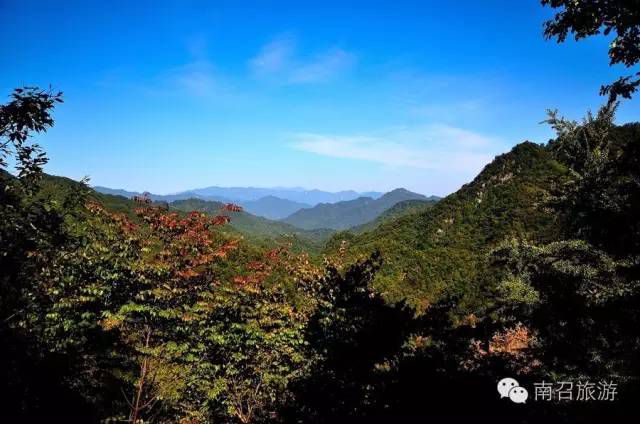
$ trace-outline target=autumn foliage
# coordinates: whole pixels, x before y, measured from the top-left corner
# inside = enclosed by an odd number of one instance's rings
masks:
[[[116,399],[115,417],[135,422],[158,413],[193,422],[207,422],[214,416],[232,416],[243,422],[250,422],[257,416],[275,410],[275,392],[284,390],[287,380],[304,372],[301,330],[305,317],[287,302],[283,286],[273,284],[269,279],[276,273],[287,274],[282,265],[286,255],[281,249],[253,253],[215,229],[227,222],[227,218],[213,217],[197,212],[186,214],[169,213],[152,206],[135,209],[138,222],[90,202],[86,206],[93,235],[83,243],[65,252],[42,279],[53,281],[63,276],[58,273],[76,275],[66,286],[48,284],[43,293],[54,312],[47,315],[42,324],[50,334],[66,335],[68,343],[56,348],[66,352],[69,348],[83,349],[84,367],[97,363],[110,363],[107,374],[121,381],[120,399]],[[100,332],[115,340],[106,349],[84,351],[83,340]],[[98,272],[110,275],[108,279],[90,281],[83,279]],[[128,414],[118,415],[118,411],[128,410]]]

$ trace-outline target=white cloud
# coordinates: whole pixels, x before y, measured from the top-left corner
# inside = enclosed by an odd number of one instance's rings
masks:
[[[462,171],[466,174],[479,172],[495,155],[504,149],[504,144],[500,139],[459,128],[437,124],[410,128],[404,127],[385,130],[373,135],[328,135],[312,133],[301,133],[294,135],[293,148],[299,150],[330,157],[368,161],[394,167],[404,167],[443,171]]]
[[[281,83],[296,84],[323,82],[333,78],[350,67],[355,61],[354,55],[340,48],[332,48],[305,60],[296,56],[296,47],[295,40],[291,37],[279,37],[263,46],[258,55],[249,61],[250,68],[256,77],[273,80]]]

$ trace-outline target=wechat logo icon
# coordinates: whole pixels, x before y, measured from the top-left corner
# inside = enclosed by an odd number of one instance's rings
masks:
[[[525,388],[520,386],[516,379],[510,378],[504,378],[498,382],[497,389],[502,399],[503,398],[508,397],[512,402],[516,403],[520,403],[525,404],[528,397],[528,392]]]

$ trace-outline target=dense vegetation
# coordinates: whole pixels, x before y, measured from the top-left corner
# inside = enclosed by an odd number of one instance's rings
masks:
[[[530,238],[534,240],[549,240],[558,230],[555,214],[540,206],[548,199],[552,186],[567,176],[567,170],[545,147],[526,142],[517,146],[510,152],[498,157],[482,171],[474,181],[422,212],[401,217],[383,224],[371,231],[359,235],[346,233],[336,234],[329,245],[329,252],[347,244],[354,258],[376,249],[382,252],[387,262],[376,278],[375,286],[392,300],[407,299],[421,310],[435,302],[446,292],[472,290],[475,285],[471,284],[483,271],[483,261],[488,251],[502,240],[513,237]]]
[[[349,231],[356,233],[361,233],[375,229],[383,223],[388,222],[403,216],[424,211],[436,204],[439,198],[435,196],[431,196],[428,200],[405,200],[397,203],[373,220],[360,225],[349,228]]]
[[[32,138],[54,125],[53,111],[63,94],[21,87],[0,108],[0,334],[2,342],[0,376],[6,422],[254,423],[399,422],[504,420],[508,422],[625,422],[636,414],[640,390],[640,136],[640,124],[614,125],[616,103],[612,97],[604,107],[577,123],[550,112],[548,122],[558,135],[543,146],[525,141],[494,160],[470,183],[435,204],[402,203],[373,225],[335,234],[327,243],[324,257],[314,256],[289,243],[262,243],[243,235],[229,223],[245,219],[246,231],[263,231],[261,221],[242,213],[237,205],[195,200],[161,204],[96,193],[82,183],[42,174],[48,157]],[[612,381],[619,393],[614,401],[564,402],[557,399],[519,405],[498,397],[494,387],[503,376],[516,376],[527,388],[540,381]],[[588,35],[594,29],[582,25],[589,13],[619,3],[592,1],[565,2],[569,13],[547,31],[563,37],[575,23]],[[638,28],[614,14],[603,23],[632,38],[624,28]]]

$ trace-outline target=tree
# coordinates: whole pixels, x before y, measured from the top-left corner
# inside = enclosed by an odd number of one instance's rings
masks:
[[[46,283],[33,295],[37,300],[28,326],[43,329],[41,337],[52,350],[71,354],[78,360],[77,373],[67,376],[99,405],[108,406],[101,415],[134,423],[154,418],[172,421],[207,422],[214,420],[247,423],[268,419],[286,399],[289,382],[305,372],[307,362],[302,347],[306,315],[291,304],[284,282],[287,258],[278,251],[261,252],[248,249],[216,229],[229,221],[227,216],[208,216],[197,211],[183,215],[149,204],[136,210],[139,222],[90,202],[87,217],[74,225],[75,241],[48,265],[40,277]],[[107,399],[115,386],[119,398]]]
[[[61,379],[68,369],[67,357],[49,354],[32,334],[33,328],[25,328],[20,325],[33,301],[30,297],[31,290],[40,283],[35,277],[43,265],[48,263],[68,238],[64,224],[67,207],[82,201],[82,191],[76,191],[60,202],[39,194],[43,176],[42,167],[48,160],[44,152],[33,140],[33,136],[44,132],[54,125],[53,112],[56,105],[62,101],[62,93],[31,87],[14,89],[8,103],[0,105],[0,336],[3,342],[3,348],[0,352],[0,360],[4,365],[0,372],[0,384],[5,397],[2,403],[7,407],[3,413],[8,420],[15,416],[18,421],[34,421],[46,410],[56,404],[74,403],[76,410],[86,412],[73,392],[63,387]],[[11,166],[17,171],[15,176],[8,172]]]
[[[629,68],[637,65],[640,60],[640,0],[541,0],[543,6],[549,6],[555,9],[562,8],[553,18],[544,24],[544,34],[547,39],[555,38],[559,43],[564,42],[570,33],[577,40],[600,34],[607,36],[613,33],[615,36],[609,47],[610,65],[621,64]],[[601,95],[609,94],[611,103],[619,96],[629,99],[640,85],[640,71],[634,75],[624,76],[611,83],[601,87]]]
[[[8,165],[7,158],[11,156],[17,160],[16,167],[19,172],[18,177],[28,183],[25,188],[33,189],[33,185],[41,174],[43,165],[47,162],[46,155],[38,144],[29,142],[32,133],[41,133],[53,126],[53,120],[51,112],[56,103],[62,103],[62,92],[45,91],[35,87],[16,88],[11,96],[12,101],[5,105],[0,105],[0,169],[5,169]]]
[[[542,377],[594,379],[602,378],[616,381],[631,400],[638,391],[637,377],[640,366],[640,333],[634,324],[640,317],[640,171],[638,164],[639,130],[637,123],[617,128],[614,124],[615,104],[609,103],[595,115],[589,114],[582,123],[565,120],[551,112],[549,121],[557,132],[557,138],[547,146],[572,173],[573,179],[556,187],[555,194],[547,206],[561,218],[564,230],[554,242],[537,245],[525,240],[507,240],[494,250],[491,257],[496,274],[502,276],[502,280],[495,288],[495,298],[486,302],[493,304],[493,314],[508,323],[522,322],[529,328],[536,341],[531,350],[538,363],[538,372]],[[621,415],[635,406],[630,403],[620,403],[615,412]]]
[[[383,394],[396,358],[411,328],[415,311],[402,302],[390,305],[371,286],[374,277],[381,264],[382,258],[378,252],[374,252],[370,257],[350,265],[344,271],[335,263],[328,263],[322,275],[312,278],[305,287],[315,305],[307,326],[305,339],[310,350],[309,356],[312,360],[311,372],[306,378],[298,381],[295,387],[296,402],[290,405],[288,421],[311,422],[371,422],[384,403]]]
[[[0,215],[2,219],[0,226],[0,267],[3,271],[0,281],[0,318],[6,323],[15,307],[12,303],[17,299],[22,282],[18,275],[27,264],[26,251],[38,248],[44,249],[44,245],[52,243],[59,232],[60,219],[58,215],[50,212],[50,207],[44,202],[34,198],[42,173],[42,167],[47,161],[46,156],[38,144],[31,142],[30,138],[33,133],[42,133],[53,125],[52,110],[55,104],[62,101],[62,93],[55,94],[35,88],[26,87],[14,90],[9,103],[0,106]],[[7,172],[9,159],[14,159],[18,174],[16,179]]]

